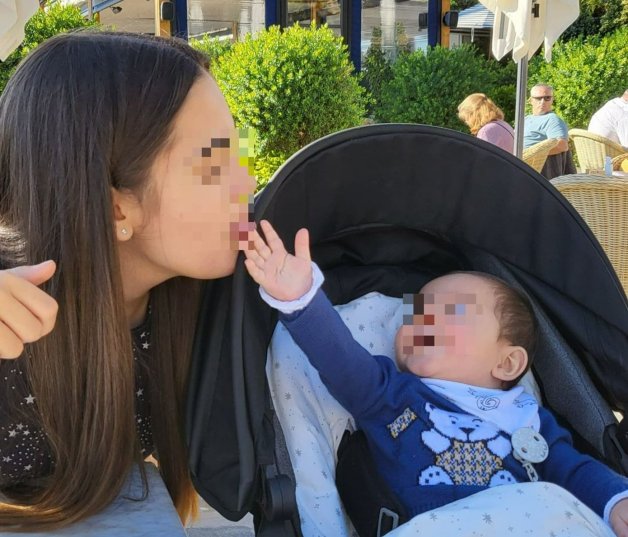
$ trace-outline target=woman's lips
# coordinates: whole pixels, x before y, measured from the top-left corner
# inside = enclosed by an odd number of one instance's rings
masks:
[[[250,234],[255,228],[255,221],[244,221],[242,222],[235,222],[230,225],[230,238],[232,243],[239,249],[249,249],[252,247],[251,243]]]

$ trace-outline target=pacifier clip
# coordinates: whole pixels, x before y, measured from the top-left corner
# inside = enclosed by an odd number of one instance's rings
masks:
[[[548,444],[541,434],[529,427],[523,427],[514,431],[511,437],[514,458],[520,462],[526,471],[531,482],[535,482],[539,480],[538,474],[533,465],[543,462],[547,459],[549,452]]]

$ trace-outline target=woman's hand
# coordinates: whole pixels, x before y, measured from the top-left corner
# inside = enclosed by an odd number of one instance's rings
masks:
[[[11,269],[0,271],[0,359],[11,359],[19,357],[23,352],[24,344],[36,341],[51,332],[54,326],[58,309],[58,304],[53,298],[37,287],[51,278],[56,269],[55,261],[47,261],[37,265],[22,266]]]
[[[279,237],[268,221],[263,220],[260,224],[266,238],[266,242],[255,229],[252,233],[254,249],[245,251],[246,258],[245,265],[252,278],[271,296],[277,300],[284,301],[290,301],[295,300],[306,294],[312,285],[312,266],[309,247],[309,235],[307,229],[300,229],[295,236],[295,256],[288,253]]]

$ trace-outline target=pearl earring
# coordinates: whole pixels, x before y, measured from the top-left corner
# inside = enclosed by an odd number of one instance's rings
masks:
[[[121,231],[121,232],[123,235],[127,235],[128,233],[127,229],[126,228],[122,228]]]

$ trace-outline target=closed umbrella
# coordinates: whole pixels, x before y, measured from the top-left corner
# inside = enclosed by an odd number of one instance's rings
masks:
[[[25,36],[24,27],[29,18],[36,12],[39,7],[39,0],[0,0],[0,61],[4,61],[23,41]]]
[[[523,123],[527,85],[528,59],[544,44],[545,61],[551,61],[551,47],[558,38],[579,16],[579,0],[478,0],[495,14],[495,22],[493,30],[492,47],[493,54],[498,60],[512,51],[513,60],[518,63],[515,127],[515,154],[521,158],[523,141]]]

